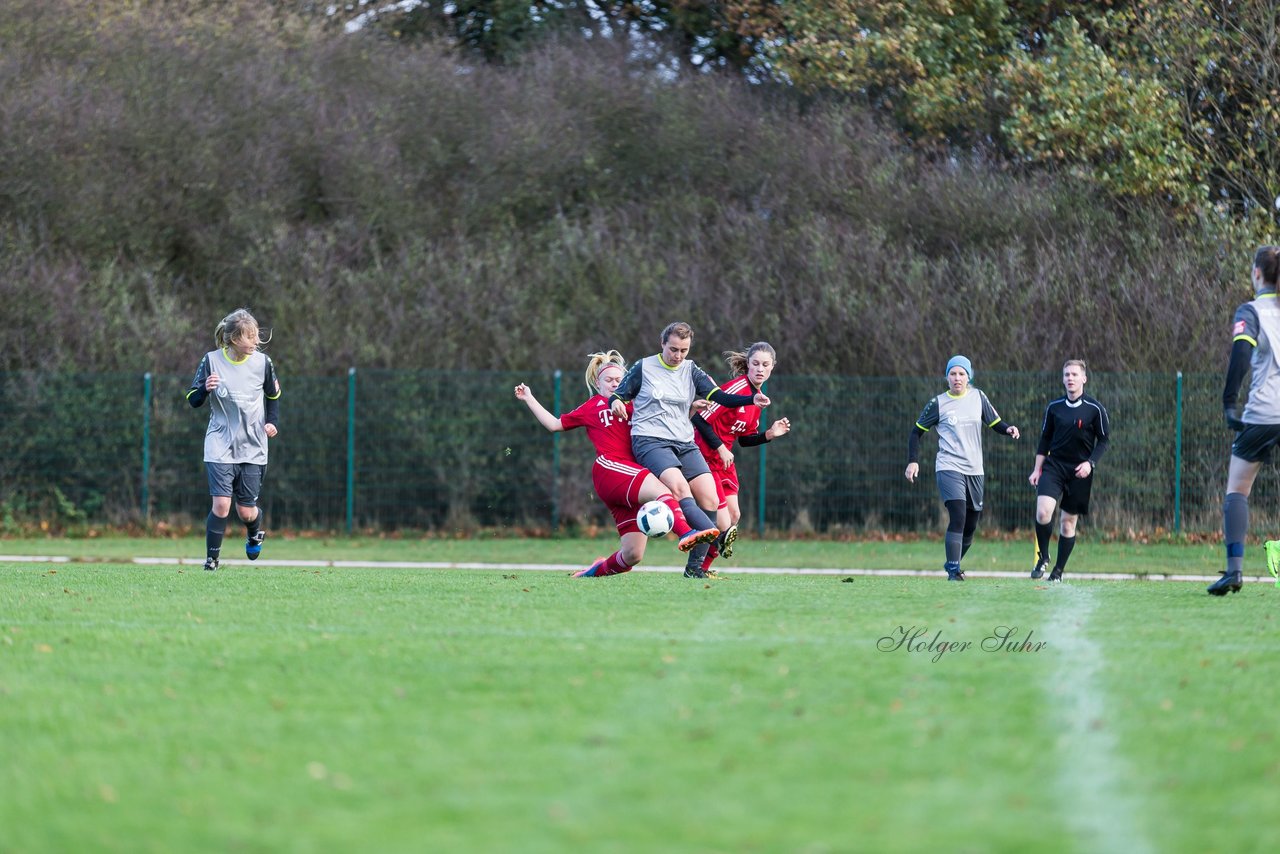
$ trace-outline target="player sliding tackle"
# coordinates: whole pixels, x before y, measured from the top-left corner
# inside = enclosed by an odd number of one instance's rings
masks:
[[[681,551],[689,551],[699,544],[714,539],[720,532],[707,524],[691,528],[670,490],[649,471],[638,464],[631,452],[631,425],[625,417],[616,417],[607,400],[622,380],[624,360],[618,352],[612,351],[590,354],[585,376],[587,386],[595,394],[574,410],[558,418],[539,403],[528,386],[522,383],[515,387],[515,397],[525,402],[538,421],[549,431],[558,432],[583,426],[598,455],[592,466],[593,487],[613,515],[621,541],[621,548],[608,557],[597,558],[587,569],[574,573],[575,577],[603,577],[627,572],[642,560],[648,537],[637,527],[636,510],[650,500],[660,500],[671,509]]]
[[[694,527],[717,531],[712,523],[719,501],[710,471],[694,440],[694,428],[690,420],[690,412],[696,399],[708,400],[726,407],[752,406],[767,407],[771,400],[762,393],[734,395],[723,392],[706,373],[688,358],[694,333],[687,323],[675,322],[664,328],[661,338],[662,352],[634,363],[610,397],[612,411],[619,419],[630,417],[632,447],[636,460],[659,477],[679,502],[688,520]],[[701,543],[691,554],[684,577],[705,578],[710,576],[700,567],[709,547]],[[633,411],[628,415],[627,404],[633,402]]]

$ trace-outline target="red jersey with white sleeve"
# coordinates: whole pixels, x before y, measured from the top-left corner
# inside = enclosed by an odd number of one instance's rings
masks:
[[[733,408],[714,403],[693,417],[702,417],[713,429],[725,446],[731,449],[740,437],[758,433],[762,414],[760,407],[754,404]],[[715,481],[720,505],[724,506],[726,494],[737,494],[739,490],[736,466],[726,468],[721,461],[718,451],[710,447],[700,433],[695,430],[695,442],[707,462]],[[728,394],[743,395],[756,393],[744,374],[721,387]]]
[[[559,419],[565,431],[582,426],[598,453],[592,469],[593,485],[597,494],[613,514],[619,535],[638,531],[634,512],[640,506],[639,495],[642,484],[649,472],[635,461],[632,450],[630,421],[631,403],[627,404],[628,420],[619,420],[611,411],[609,399],[598,393]]]
[[[758,433],[762,413],[760,407],[754,404],[733,408],[727,408],[719,404],[713,403],[695,417],[701,417],[713,427],[717,435],[726,446],[732,447],[737,439],[744,435]],[[722,390],[729,394],[742,395],[755,393],[745,374],[722,386]],[[719,461],[719,454],[709,447],[700,434],[695,434],[695,440],[703,454],[709,460]]]

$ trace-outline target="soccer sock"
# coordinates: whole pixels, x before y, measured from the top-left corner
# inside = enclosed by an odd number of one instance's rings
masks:
[[[1223,508],[1223,529],[1227,555],[1226,568],[1228,572],[1241,572],[1243,568],[1244,549],[1249,520],[1249,510],[1248,497],[1242,493],[1228,493],[1225,498]]]
[[[676,501],[670,492],[660,496],[656,499],[666,505],[672,512],[674,520],[673,530],[678,537],[682,537],[692,529],[687,520],[681,507],[680,503]]]
[[[1049,556],[1049,542],[1052,530],[1052,523],[1041,523],[1036,521],[1036,536],[1038,552],[1038,560],[1048,560]]]
[[[227,516],[217,516],[210,510],[206,523],[206,541],[207,557],[215,559],[220,558],[220,551],[224,536],[227,522]]]
[[[596,577],[604,577],[624,573],[630,571],[632,567],[624,562],[622,558],[622,551],[618,550],[607,558],[603,566],[596,572]]]
[[[705,512],[700,508],[692,497],[680,499],[679,504],[689,525],[693,528],[699,530],[707,529],[713,527],[713,524]]]
[[[1059,535],[1058,555],[1055,567],[1064,570],[1076,541],[1076,536],[1067,537]]]
[[[686,563],[686,569],[692,569],[701,568],[702,564],[708,553],[711,547],[709,543],[701,543],[696,546],[689,552],[689,556]]]
[[[958,564],[962,556],[963,548],[962,533],[947,530],[945,537],[945,551],[946,561]]]
[[[261,520],[262,514],[260,510],[259,510],[251,521],[244,521],[247,533],[250,538],[261,529]]]
[[[707,553],[700,567],[705,571],[708,570],[713,562],[720,554],[713,543],[709,548]]]

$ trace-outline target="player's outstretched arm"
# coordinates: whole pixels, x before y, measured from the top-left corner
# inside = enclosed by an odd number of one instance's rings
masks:
[[[765,433],[766,438],[770,441],[774,439],[789,433],[791,427],[789,419],[784,417],[775,421]]]
[[[539,423],[551,432],[559,432],[564,429],[561,420],[548,411],[535,397],[527,385],[521,383],[515,387],[515,395],[517,399],[524,401]]]

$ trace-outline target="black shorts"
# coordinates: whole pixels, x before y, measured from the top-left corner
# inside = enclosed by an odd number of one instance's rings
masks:
[[[209,490],[211,497],[233,497],[237,505],[247,507],[256,506],[267,466],[247,463],[224,463],[206,462]]]
[[[1246,424],[1243,430],[1237,433],[1232,445],[1232,454],[1248,462],[1263,462],[1269,460],[1272,448],[1280,442],[1280,425],[1258,425]]]
[[[1080,478],[1075,475],[1075,469],[1078,463],[1056,463],[1050,458],[1045,460],[1037,487],[1037,496],[1048,496],[1061,503],[1062,511],[1070,515],[1087,515],[1089,511],[1093,471],[1087,478]]]

